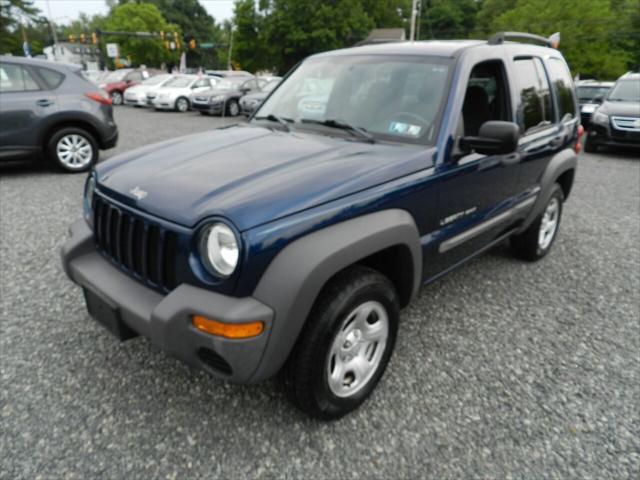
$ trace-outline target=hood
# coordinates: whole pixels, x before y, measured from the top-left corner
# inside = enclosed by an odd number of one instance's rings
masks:
[[[198,96],[209,97],[219,95],[223,95],[227,96],[238,95],[240,94],[238,90],[220,89],[213,88],[205,90],[196,93]]]
[[[229,127],[179,138],[131,151],[99,164],[96,168],[98,189],[114,199],[137,209],[190,228],[206,217],[219,216],[227,218],[241,231],[377,185],[432,166],[435,147],[395,144],[370,144],[309,133],[276,131],[253,125]],[[131,190],[147,192],[143,199],[136,199]]]
[[[634,102],[612,101],[607,100],[599,107],[598,111],[607,115],[619,116],[640,117],[640,102]]]
[[[241,98],[241,101],[250,101],[257,100],[261,101],[265,99],[269,94],[271,92],[258,92],[254,93],[248,94]]]
[[[144,93],[161,88],[163,88],[159,85],[147,85],[140,84],[133,86],[128,89],[127,90],[137,94]]]

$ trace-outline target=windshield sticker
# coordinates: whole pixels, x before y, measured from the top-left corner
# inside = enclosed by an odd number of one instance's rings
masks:
[[[398,122],[391,122],[388,129],[389,133],[405,135],[413,137],[418,137],[422,131],[422,127],[418,125],[415,125]]]

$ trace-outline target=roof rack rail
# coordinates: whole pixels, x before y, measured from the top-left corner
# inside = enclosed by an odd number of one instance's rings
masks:
[[[547,38],[533,34],[521,32],[498,32],[489,38],[487,42],[490,45],[498,45],[511,40],[525,40],[545,46],[555,48],[557,48],[560,40],[560,36],[559,32],[555,33]]]

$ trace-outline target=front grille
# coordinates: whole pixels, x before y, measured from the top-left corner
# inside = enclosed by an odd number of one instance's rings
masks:
[[[109,203],[96,195],[93,209],[94,215],[94,233],[97,246],[102,253],[121,268],[141,281],[166,292],[170,291],[177,286],[175,264],[178,239],[176,233]]]
[[[628,117],[612,116],[611,119],[614,129],[625,131],[634,132],[640,133],[640,117]]]
[[[227,375],[232,375],[232,369],[228,362],[225,359],[215,352],[207,348],[200,348],[198,351],[198,357],[206,364],[213,369]]]

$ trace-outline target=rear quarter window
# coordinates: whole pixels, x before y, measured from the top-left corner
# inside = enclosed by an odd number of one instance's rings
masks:
[[[65,77],[65,75],[57,71],[48,68],[40,67],[35,67],[38,74],[43,80],[48,87],[48,88],[53,89],[57,88],[63,81]]]
[[[524,133],[528,133],[532,131],[540,129],[553,123],[553,111],[551,99],[549,83],[547,79],[540,58],[521,58],[514,61],[516,82],[520,99],[519,118],[519,122]]]
[[[548,72],[557,100],[559,112],[559,117],[561,121],[566,121],[575,118],[576,114],[576,109],[575,96],[572,79],[568,69],[562,60],[556,58],[552,58],[547,61]]]

